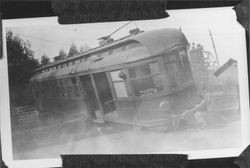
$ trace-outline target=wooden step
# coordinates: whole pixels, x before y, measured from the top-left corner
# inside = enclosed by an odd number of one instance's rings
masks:
[[[39,114],[35,107],[33,106],[20,106],[22,107],[17,107],[12,109],[12,116],[13,114],[16,118],[17,117],[18,120],[24,120],[29,119]]]

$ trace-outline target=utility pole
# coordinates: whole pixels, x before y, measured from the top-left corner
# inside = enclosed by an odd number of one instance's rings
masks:
[[[216,60],[218,64],[219,67],[220,65],[217,53],[215,45],[212,34],[210,29],[209,28],[209,32],[213,46],[215,54]]]

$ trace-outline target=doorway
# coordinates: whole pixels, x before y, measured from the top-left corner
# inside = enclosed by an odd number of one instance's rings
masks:
[[[96,87],[100,101],[101,105],[102,105],[104,114],[106,114],[110,112],[112,112],[116,110],[115,104],[112,93],[111,89],[107,76],[105,72],[103,72],[94,74],[93,75]]]
[[[92,119],[96,119],[97,118],[95,112],[95,111],[99,110],[99,106],[96,95],[94,87],[92,83],[91,78],[89,75],[84,75],[86,76],[81,76],[79,77],[81,82],[81,86],[84,97],[84,100],[86,104],[88,112]]]

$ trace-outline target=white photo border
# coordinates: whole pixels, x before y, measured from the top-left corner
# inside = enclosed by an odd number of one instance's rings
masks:
[[[35,167],[39,168],[46,167],[54,167],[63,166],[59,155],[57,159],[45,159],[23,160],[13,160],[12,149],[10,117],[10,113],[8,75],[7,61],[6,34],[6,28],[11,27],[21,26],[56,25],[57,21],[57,17],[47,17],[45,18],[39,18],[17,19],[3,20],[3,57],[0,61],[0,76],[1,80],[0,95],[1,126],[1,133],[2,157],[7,166],[12,168],[13,167],[17,168],[26,167]],[[242,145],[240,148],[222,149],[211,150],[191,151],[181,151],[173,153],[175,154],[188,154],[190,160],[191,159],[219,158],[224,157],[235,157],[239,155],[248,145],[250,141],[250,135],[249,127],[250,129],[250,124],[249,105],[249,90],[247,80],[248,82],[247,52],[246,44],[242,52],[238,55],[245,55],[240,59],[238,61],[239,82],[240,96],[241,114]],[[245,35],[242,40],[246,41]],[[193,9],[183,9],[186,10],[195,10]],[[208,8],[200,8],[199,10]]]

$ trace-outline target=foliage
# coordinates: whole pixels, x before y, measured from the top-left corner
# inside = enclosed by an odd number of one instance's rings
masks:
[[[21,38],[18,35],[14,35],[11,31],[8,31],[6,36],[7,42],[7,46],[8,64],[9,78],[9,82],[10,88],[11,88],[29,83],[29,79],[34,75],[34,70],[39,67],[39,64],[38,60],[34,59],[34,52],[31,48],[31,44],[27,41],[26,42]]]
[[[34,70],[39,67],[39,63],[37,59],[34,59],[34,52],[31,48],[31,44],[27,41],[26,42],[21,38],[17,35],[14,35],[10,30],[6,35],[7,46],[8,68],[9,77],[10,97],[10,103],[11,107],[16,106],[21,106],[29,104],[32,104],[33,101],[32,96],[31,90],[29,86],[29,82],[30,78],[34,75]]]
[[[59,56],[63,58],[64,56],[65,58],[67,54],[66,53],[64,50],[65,49],[61,49],[59,52]]]
[[[76,55],[77,53],[78,55],[78,50],[76,44],[74,43],[73,42],[69,50],[68,57],[71,57]]]
[[[42,58],[41,56],[41,65],[45,65],[49,63],[50,63],[50,59],[46,54],[43,54]]]
[[[79,53],[80,52],[81,53],[86,51],[90,49],[91,48],[87,45],[83,45],[85,46],[81,45]]]

